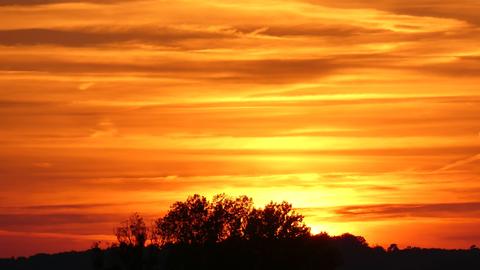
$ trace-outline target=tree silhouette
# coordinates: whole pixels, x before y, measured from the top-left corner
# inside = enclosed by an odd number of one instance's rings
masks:
[[[119,243],[122,245],[138,247],[144,247],[147,239],[147,227],[142,217],[138,213],[134,213],[133,215],[129,217],[126,221],[122,222],[122,226],[115,228],[115,234]]]
[[[172,205],[168,213],[163,217],[155,220],[154,231],[161,244],[173,244],[177,243],[184,244],[198,244],[205,243],[209,235],[209,230],[207,226],[207,222],[209,219],[209,204],[206,198],[197,194],[188,198],[186,202],[177,202]]]
[[[392,252],[398,252],[399,250],[398,245],[394,243],[392,244],[387,248],[387,252],[391,253]]]
[[[247,225],[248,217],[253,208],[253,203],[252,199],[246,196],[240,196],[234,199],[228,197],[224,194],[215,195],[210,206],[211,211],[208,220],[209,236],[208,238],[209,242],[218,242],[230,239],[240,239],[244,237],[244,232]]]
[[[351,249],[356,250],[360,250],[369,248],[369,246],[367,242],[364,238],[360,236],[356,236],[349,233],[346,233],[339,236],[332,237],[342,246],[348,247]]]
[[[262,209],[253,209],[249,215],[248,218],[246,230],[246,235],[247,239],[292,239],[304,237],[310,235],[310,228],[303,223],[303,216],[293,211],[292,205],[286,202],[278,203],[271,202]]]
[[[185,202],[177,202],[172,205],[168,213],[163,217],[155,221],[154,232],[161,245],[178,243],[183,244],[194,244],[217,243],[228,240],[253,239],[291,239],[303,237],[310,234],[310,229],[303,222],[303,216],[294,212],[292,205],[286,202],[278,203],[271,202],[262,209],[255,209],[251,198],[244,196],[232,198],[220,193],[210,203],[206,198],[199,195],[190,196]]]

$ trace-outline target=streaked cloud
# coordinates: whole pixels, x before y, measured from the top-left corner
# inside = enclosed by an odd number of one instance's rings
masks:
[[[85,3],[106,4],[119,2],[126,1],[128,0],[2,0],[1,2],[0,0],[0,6],[25,6],[46,5],[50,4],[69,3]],[[134,1],[140,1],[138,0],[133,0]],[[129,0],[128,1],[133,1]]]
[[[463,166],[464,165],[468,165],[471,163],[473,163],[480,160],[480,154],[476,154],[476,155],[466,158],[455,161],[440,168],[438,171],[445,171],[454,169],[458,169],[458,168]]]
[[[480,211],[480,202],[468,202],[464,203],[447,203],[425,204],[398,204],[376,205],[370,205],[348,206],[339,208],[335,210],[336,218],[343,220],[367,220],[365,221],[405,218],[420,218],[424,217],[445,218],[477,218]]]
[[[228,29],[213,31],[200,30],[184,28],[162,27],[153,27],[148,25],[141,27],[117,27],[105,26],[87,27],[75,29],[22,29],[6,30],[0,31],[0,45],[15,46],[43,45],[42,44],[63,46],[80,47],[111,45],[122,43],[131,43],[150,44],[168,46],[173,46],[176,42],[197,39],[210,39],[235,38],[235,33]]]
[[[480,21],[476,15],[480,8],[478,4],[475,0],[467,0],[451,2],[447,1],[437,0],[432,1],[428,0],[417,0],[406,3],[400,0],[385,0],[367,3],[359,0],[336,1],[328,0],[308,0],[309,2],[316,3],[320,5],[330,5],[338,7],[353,8],[369,8],[383,10],[398,14],[405,14],[415,16],[450,18],[467,21],[468,22],[478,24]]]

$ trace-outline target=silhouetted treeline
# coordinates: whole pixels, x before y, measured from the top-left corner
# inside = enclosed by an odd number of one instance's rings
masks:
[[[278,203],[271,202],[263,208],[254,208],[252,199],[245,196],[231,198],[223,194],[213,196],[211,203],[205,197],[198,195],[191,196],[184,202],[175,202],[166,215],[156,220],[151,228],[147,227],[142,217],[137,214],[133,215],[116,229],[116,235],[120,245],[133,246],[143,246],[149,241],[151,245],[162,246],[173,244],[180,244],[197,245],[219,243],[229,240],[254,240],[295,239],[310,236],[310,228],[303,223],[304,217],[294,211],[292,205],[286,202]]]
[[[28,258],[6,259],[0,260],[0,269],[25,270],[36,269],[135,270],[154,270],[166,269],[171,270],[206,269],[210,270],[223,269],[298,269],[302,270],[313,269],[333,270],[374,269],[413,270],[480,269],[480,250],[474,246],[468,250],[450,250],[413,248],[399,249],[394,243],[386,250],[382,247],[370,247],[363,237],[348,234],[332,237],[326,234],[311,235],[310,230],[303,222],[303,216],[295,212],[289,202],[269,203],[263,208],[254,208],[251,199],[245,196],[230,198],[223,194],[215,196],[211,202],[204,197],[197,195],[191,196],[184,202],[175,202],[165,216],[154,221],[153,226],[148,226],[140,215],[134,214],[115,229],[118,242],[103,250],[96,244],[89,251],[64,253],[52,255],[41,254]]]

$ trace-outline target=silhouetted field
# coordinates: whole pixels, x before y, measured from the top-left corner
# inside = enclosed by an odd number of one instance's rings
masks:
[[[142,217],[137,214],[133,215],[115,230],[118,242],[102,250],[97,243],[89,250],[82,252],[70,252],[51,255],[41,254],[26,258],[0,259],[0,270],[31,270],[35,269],[62,270],[66,269],[79,270],[178,270],[201,269],[215,270],[226,269],[250,269],[254,270],[273,269],[298,269],[351,270],[355,269],[432,270],[480,269],[480,249],[474,246],[468,250],[451,250],[414,248],[400,249],[393,244],[386,250],[382,247],[370,247],[363,237],[348,234],[332,237],[326,234],[311,235],[310,230],[303,222],[303,216],[295,212],[289,203],[271,203],[260,209],[254,208],[251,199],[245,196],[230,198],[222,194],[214,197],[212,202],[198,195],[191,196],[184,202],[176,202],[166,215],[156,220],[151,228],[147,227]]]
[[[399,270],[416,269],[420,270],[435,269],[455,270],[460,269],[480,269],[480,253],[479,249],[460,250],[423,249],[415,248],[391,251],[387,251],[379,247],[372,248],[365,245],[361,238],[349,234],[339,237],[330,237],[326,235],[318,235],[300,240],[247,241],[227,242],[209,245],[173,245],[160,248],[156,246],[149,246],[142,248],[123,247],[119,246],[106,249],[95,248],[82,252],[70,252],[51,255],[41,254],[28,258],[6,259],[0,259],[0,269],[24,270],[43,269],[59,270],[70,269],[74,270],[121,269],[251,269],[337,269],[341,270],[366,269],[388,269]]]

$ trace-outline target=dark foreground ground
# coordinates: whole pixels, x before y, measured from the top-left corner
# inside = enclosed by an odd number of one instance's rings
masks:
[[[232,241],[215,244],[198,246],[188,245],[175,245],[159,248],[155,246],[141,247],[116,246],[105,249],[94,248],[83,252],[70,252],[50,255],[40,254],[27,258],[0,259],[0,270],[27,270],[34,269],[57,270],[98,270],[102,269],[106,270],[123,269],[127,270],[174,269],[206,269],[210,270],[221,269],[327,269],[350,270],[357,269],[428,270],[432,269],[441,270],[480,269],[480,250],[474,247],[467,250],[452,250],[409,248],[400,250],[393,246],[387,250],[380,247],[369,247],[363,238],[350,235],[344,235],[340,237],[331,237],[318,235],[305,239],[290,240]]]

